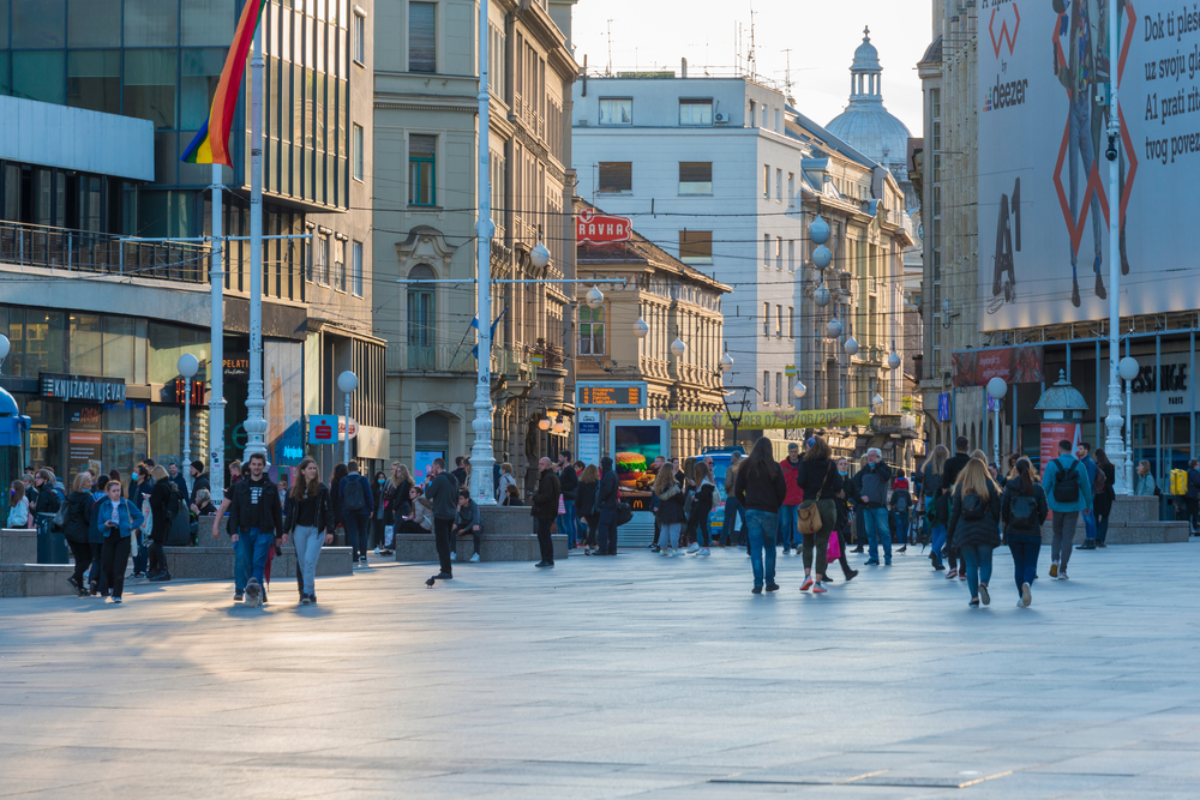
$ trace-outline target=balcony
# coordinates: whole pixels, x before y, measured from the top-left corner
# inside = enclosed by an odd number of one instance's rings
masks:
[[[478,369],[476,359],[472,352],[473,344],[465,342],[460,344],[406,345],[392,345],[387,350],[387,370],[390,374],[405,373],[439,373],[451,375],[475,375]],[[492,347],[491,367],[493,375],[517,375],[522,367],[522,363],[514,351],[508,348]]]
[[[47,268],[75,272],[97,273],[191,283],[207,283],[209,268],[209,247],[183,244],[121,242],[114,235],[9,222],[0,224],[0,264]]]

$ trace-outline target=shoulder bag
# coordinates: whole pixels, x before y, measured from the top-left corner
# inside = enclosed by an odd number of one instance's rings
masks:
[[[818,501],[828,479],[829,475],[828,469],[815,498],[805,500],[799,507],[799,529],[802,534],[814,534],[820,531],[823,526],[822,514]],[[829,468],[836,468],[832,464]]]

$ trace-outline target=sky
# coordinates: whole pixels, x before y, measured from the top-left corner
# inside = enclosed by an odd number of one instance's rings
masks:
[[[705,65],[731,72],[738,62],[735,58],[739,22],[741,30],[743,60],[750,48],[751,6],[753,10],[757,73],[782,84],[787,74],[787,49],[791,49],[791,79],[798,110],[821,124],[826,124],[846,107],[850,88],[849,67],[866,25],[871,28],[871,39],[881,55],[884,106],[908,126],[913,136],[921,136],[922,95],[915,66],[931,40],[931,0],[731,0],[727,2],[684,0],[578,0],[572,22],[577,62],[587,55],[589,71],[603,71],[609,61],[609,23],[611,19],[611,56],[613,69],[679,69],[681,58],[687,58],[692,75]]]

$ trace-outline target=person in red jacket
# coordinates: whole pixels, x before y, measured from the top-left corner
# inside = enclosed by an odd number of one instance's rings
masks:
[[[784,503],[780,510],[780,538],[783,543],[783,554],[789,554],[792,548],[800,549],[801,539],[798,529],[798,509],[804,498],[804,491],[798,486],[797,477],[801,462],[798,443],[793,442],[788,445],[788,457],[780,462],[787,491]]]

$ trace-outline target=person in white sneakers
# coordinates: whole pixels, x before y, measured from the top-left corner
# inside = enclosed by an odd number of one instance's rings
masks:
[[[681,476],[677,479],[670,465],[666,465],[659,471],[653,486],[653,491],[658,500],[658,507],[655,513],[661,529],[661,555],[668,557],[674,555],[679,545],[679,533],[686,518],[684,512],[684,493],[681,485],[686,479]]]
[[[697,485],[688,522],[688,538],[690,542],[688,552],[709,556],[711,540],[709,518],[714,502],[714,494],[717,489],[710,470],[705,461],[695,463],[694,474]]]
[[[245,576],[248,580],[244,587],[235,585],[235,601],[245,597],[247,606],[258,607],[265,603],[264,573],[271,548],[289,540],[283,524],[282,505],[277,485],[266,473],[266,460],[262,453],[253,453],[248,460],[250,475],[232,486],[228,525],[241,569],[235,570],[237,579]]]
[[[474,548],[473,553],[469,560],[472,563],[478,563],[480,558],[482,530],[479,507],[471,498],[469,490],[460,488],[458,506],[452,530],[451,543],[455,548],[459,536],[472,535]]]
[[[306,458],[299,465],[297,479],[288,496],[285,516],[287,521],[286,530],[293,538],[296,556],[300,601],[301,605],[316,604],[315,573],[322,545],[331,545],[335,539],[332,533],[333,519],[332,509],[328,487],[319,480],[319,467],[313,458]]]

